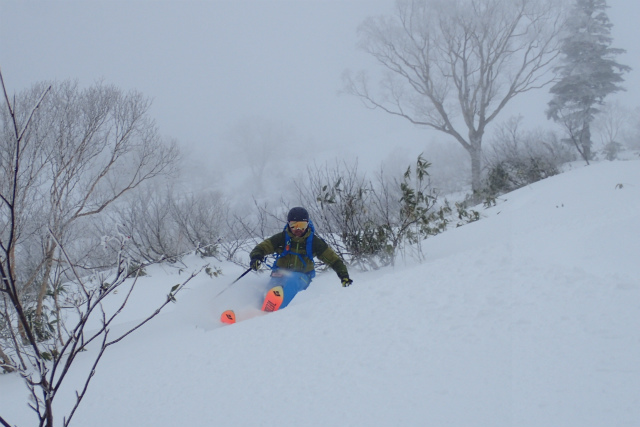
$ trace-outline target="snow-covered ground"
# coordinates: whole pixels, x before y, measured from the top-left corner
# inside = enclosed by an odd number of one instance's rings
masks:
[[[193,281],[167,313],[108,351],[72,424],[91,427],[260,426],[485,426],[489,427],[640,426],[640,160],[601,163],[576,169],[505,195],[495,207],[482,211],[483,219],[425,241],[426,262],[365,273],[353,272],[354,285],[343,289],[332,271],[321,275],[283,311],[265,315],[246,307],[259,300],[259,289],[268,276],[251,273],[214,301],[213,297],[243,271],[240,267],[222,264],[223,277],[212,279],[204,273]],[[185,277],[172,267],[154,267],[143,281],[122,321],[133,321],[165,297],[170,287]],[[27,407],[27,392],[16,374],[0,376],[0,414],[14,426],[35,426],[35,416]],[[248,319],[235,325],[221,327],[217,318],[224,308],[236,308]],[[71,386],[58,396],[57,417],[64,415],[74,394]],[[74,371],[66,384],[77,386],[84,372]],[[77,367],[87,370],[93,357],[87,353]],[[203,261],[190,259],[192,269]]]

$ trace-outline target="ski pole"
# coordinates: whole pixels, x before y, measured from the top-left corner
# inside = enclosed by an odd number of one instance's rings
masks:
[[[229,287],[234,284],[247,274],[253,269],[250,267],[229,285]]]
[[[237,282],[252,270],[251,267],[250,267],[236,279],[228,285],[216,295],[213,299],[217,298],[219,296],[227,290],[234,284]]]

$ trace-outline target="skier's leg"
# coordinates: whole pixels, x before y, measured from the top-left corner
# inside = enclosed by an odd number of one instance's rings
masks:
[[[286,276],[282,283],[284,294],[284,298],[282,304],[280,305],[280,309],[284,308],[290,303],[297,293],[308,288],[310,282],[310,278],[307,274],[303,273],[292,272]]]
[[[270,280],[267,284],[265,291],[264,298],[261,308],[264,311],[271,312],[279,309],[282,297],[282,293],[280,289],[284,283],[285,277],[282,270],[277,269],[272,271]]]

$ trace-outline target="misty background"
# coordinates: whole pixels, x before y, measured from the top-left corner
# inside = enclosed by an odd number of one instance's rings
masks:
[[[263,238],[283,229],[283,218],[292,205],[305,206],[323,238],[349,266],[352,296],[315,319],[334,318],[323,330],[342,330],[341,310],[373,332],[404,330],[404,342],[444,342],[454,336],[437,360],[453,360],[445,354],[474,335],[481,346],[453,353],[477,356],[489,347],[507,356],[495,367],[509,371],[483,408],[509,407],[495,400],[525,372],[523,386],[544,391],[538,401],[523,395],[520,405],[537,412],[549,402],[549,387],[536,387],[545,372],[551,384],[564,377],[570,386],[580,385],[572,395],[562,383],[552,401],[568,400],[568,417],[578,401],[604,416],[615,412],[634,418],[626,360],[636,352],[628,338],[638,331],[620,328],[638,318],[632,297],[636,263],[627,257],[637,252],[637,179],[640,131],[638,26],[638,0],[608,0],[614,49],[627,49],[617,57],[627,91],[607,97],[601,122],[579,128],[585,161],[576,161],[580,147],[566,144],[564,129],[546,119],[550,87],[517,95],[485,130],[485,105],[468,100],[474,89],[457,92],[463,112],[447,112],[443,130],[457,136],[469,152],[445,134],[412,125],[405,119],[368,108],[360,101],[379,88],[353,84],[347,90],[361,97],[340,93],[352,76],[364,70],[376,87],[384,70],[371,56],[413,66],[405,57],[386,56],[390,42],[399,53],[425,34],[392,40],[405,28],[365,25],[364,37],[374,34],[372,56],[358,49],[358,26],[369,17],[394,14],[394,1],[93,1],[13,2],[0,0],[0,64],[4,94],[1,111],[0,201],[0,369],[12,383],[21,376],[43,425],[53,423],[52,401],[68,371],[56,368],[90,356],[86,348],[95,339],[97,364],[105,350],[159,314],[196,275],[206,293],[191,295],[196,305],[182,305],[188,330],[201,323],[216,327],[220,312],[212,303],[229,282],[247,268],[250,250]],[[455,20],[487,32],[451,36],[448,19],[440,20],[437,35],[455,47],[438,45],[425,68],[456,69],[467,40],[490,40],[518,4],[508,0],[477,2],[482,13],[468,22],[468,1],[455,3]],[[525,58],[554,45],[561,2],[575,0],[525,0],[531,21],[517,32],[524,42],[514,49]],[[126,305],[136,281],[155,270],[139,297],[160,291],[159,307],[139,323],[123,322],[124,334],[107,343],[110,326]],[[603,76],[598,62],[588,62],[578,87],[580,100],[602,98],[588,93],[617,75]],[[506,79],[517,73],[513,57],[479,62],[492,65],[483,77],[500,76],[496,84],[528,89]],[[418,319],[413,328],[394,323],[373,306],[389,301],[397,308],[412,304],[405,318]],[[405,378],[436,384],[431,393],[443,396],[431,373],[448,371],[437,367],[421,376],[397,375],[399,395],[415,386]],[[463,374],[459,393],[448,403],[454,414],[469,389],[487,386],[482,378],[474,384]],[[365,389],[378,389],[379,370],[355,357],[358,376],[374,380]],[[590,38],[578,16],[565,22],[581,48]],[[436,0],[426,9],[417,4],[410,19],[438,17],[430,7],[451,7],[450,0]],[[319,276],[314,289],[323,292],[344,291],[333,274]],[[478,127],[469,126],[467,142],[453,131],[463,114],[478,117]],[[241,370],[221,361],[229,380],[260,363],[234,358]],[[342,345],[339,340],[308,359],[317,368]],[[62,403],[56,417],[73,414],[82,397],[69,393],[75,403]],[[530,336],[514,360],[514,327]],[[259,301],[267,282],[245,271]],[[527,371],[532,347],[539,347],[543,363]],[[429,114],[422,103],[397,104],[397,108]],[[109,391],[107,395],[125,397],[136,413],[151,406]],[[388,367],[391,354],[362,347]],[[177,286],[171,271],[179,276],[196,264],[201,266]],[[409,348],[407,361],[422,360],[424,348]],[[591,135],[598,165],[581,167],[588,163]],[[445,91],[452,83],[433,78],[435,91]],[[493,86],[479,97],[487,101],[504,87]],[[495,325],[505,326],[504,337],[494,345]],[[610,384],[619,385],[611,400],[601,399]],[[137,360],[135,347],[124,347],[126,361]],[[584,110],[564,123],[571,133]],[[462,322],[481,328],[455,335]],[[590,44],[591,49],[571,49],[569,53],[598,52],[599,44]],[[593,352],[591,370],[578,359]],[[383,328],[371,328],[373,318],[382,314]],[[176,357],[166,352],[157,361],[175,363]],[[188,355],[205,355],[210,366],[207,350],[193,348]],[[286,390],[302,390],[285,375]],[[463,59],[461,68],[487,70]],[[228,405],[237,417],[248,413],[239,406]],[[483,365],[463,362],[477,372],[488,372]],[[98,330],[86,343],[84,328]],[[561,329],[570,316],[576,320],[569,329]],[[418,89],[437,98],[428,84]],[[159,321],[156,337],[169,323]],[[331,336],[349,337],[349,329]],[[434,334],[430,324],[445,327]],[[367,407],[382,407],[365,398]],[[481,225],[465,227],[485,217]],[[594,391],[585,402],[584,390]],[[182,357],[185,346],[174,347]]]
[[[393,0],[197,1],[83,1],[17,2],[0,0],[0,64],[9,92],[18,93],[41,81],[77,80],[82,88],[100,81],[126,90],[136,89],[154,100],[150,114],[164,135],[176,139],[185,158],[184,177],[198,187],[221,189],[229,193],[273,197],[285,191],[290,179],[314,162],[321,165],[338,158],[357,163],[363,171],[376,171],[383,162],[390,171],[403,171],[421,152],[433,164],[432,173],[442,176],[440,185],[453,192],[466,183],[468,154],[450,137],[425,128],[419,128],[400,118],[366,108],[357,97],[341,93],[344,70],[375,71],[378,67],[370,56],[357,48],[357,28],[366,17],[393,13]],[[608,0],[608,14],[612,23],[613,47],[627,50],[616,59],[634,69],[624,76],[627,91],[610,96],[607,101],[617,101],[629,108],[638,107],[640,47],[637,42],[640,4],[633,0]],[[550,96],[546,88],[516,97],[489,128],[488,142],[495,127],[515,116],[523,116],[523,126],[553,129],[555,125],[544,114]]]

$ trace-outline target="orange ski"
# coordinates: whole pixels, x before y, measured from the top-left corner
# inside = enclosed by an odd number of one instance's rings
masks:
[[[283,301],[284,295],[283,288],[280,286],[276,286],[268,291],[265,298],[262,308],[262,311],[271,312],[275,311],[279,309]]]
[[[223,312],[220,319],[221,322],[227,324],[231,324],[236,323],[236,318],[235,314],[233,310],[228,310],[224,312]]]

